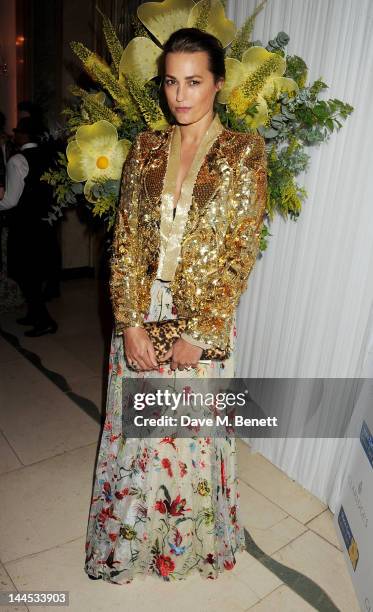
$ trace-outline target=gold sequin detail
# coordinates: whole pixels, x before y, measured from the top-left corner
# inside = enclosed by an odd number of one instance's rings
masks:
[[[257,256],[267,197],[267,163],[264,138],[258,134],[239,133],[222,127],[211,144],[208,138],[198,152],[201,156],[200,164],[191,178],[187,217],[178,241],[179,260],[171,272],[171,290],[178,315],[189,319],[186,335],[208,346],[227,347],[233,316],[240,297],[247,286],[248,278]],[[159,269],[161,248],[161,211],[173,126],[161,131],[148,130],[138,135],[125,161],[123,169],[120,199],[114,234],[110,286],[115,321],[116,333],[121,333],[128,326],[141,326],[150,305],[150,289]]]

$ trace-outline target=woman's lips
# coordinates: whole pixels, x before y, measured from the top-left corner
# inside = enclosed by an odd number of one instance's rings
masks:
[[[190,110],[190,107],[176,107],[176,110],[179,112],[186,112]]]

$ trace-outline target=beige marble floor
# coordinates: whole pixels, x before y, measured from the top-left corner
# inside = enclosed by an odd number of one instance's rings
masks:
[[[104,406],[106,379],[106,351],[102,333],[102,311],[96,306],[99,289],[94,280],[63,281],[61,298],[50,303],[50,309],[60,325],[57,335],[28,340],[14,320],[23,312],[0,314],[1,328],[19,339],[20,346],[40,356],[42,368],[38,368],[0,335],[0,497],[2,501],[0,528],[0,590],[69,590],[70,604],[68,609],[74,612],[119,611],[132,609],[206,612],[211,611],[299,612],[315,609],[264,565],[247,552],[241,553],[234,569],[221,575],[217,581],[202,580],[197,574],[179,583],[163,583],[151,577],[118,587],[102,581],[90,581],[83,571],[85,532],[99,431],[98,418]],[[310,578],[326,592],[338,611],[353,612],[359,608],[328,508],[258,453],[252,453],[244,442],[238,441],[238,454],[242,520],[251,537],[265,554]],[[68,392],[48,377],[48,372],[61,373],[72,392],[98,406],[96,412],[84,411]],[[24,605],[0,610],[27,610]]]

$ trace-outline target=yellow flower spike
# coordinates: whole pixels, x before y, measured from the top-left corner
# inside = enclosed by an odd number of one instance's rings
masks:
[[[247,78],[241,87],[248,100],[254,100],[260,94],[267,83],[273,79],[273,74],[277,72],[278,67],[278,63],[282,58],[275,54],[271,54],[271,56],[264,60],[255,70],[247,72]]]
[[[137,15],[140,20],[159,42],[163,45],[172,33],[179,29],[187,26],[189,14],[194,5],[193,0],[165,0],[162,2],[147,2],[139,6],[137,10]]]
[[[106,97],[104,92],[101,91],[97,93],[87,94],[87,97],[100,104],[104,104],[105,103],[105,99]]]
[[[207,15],[203,29],[207,32],[217,37],[221,42],[223,47],[227,47],[235,37],[237,28],[234,21],[228,19],[225,14],[225,10],[220,0],[201,0],[196,4],[195,4],[190,12],[186,26],[187,27],[196,27],[201,11]]]
[[[224,84],[220,90],[217,95],[217,102],[223,104],[227,104],[233,90],[237,88],[240,84],[244,82],[246,76],[245,67],[239,60],[232,58],[227,57],[225,60],[226,78]]]
[[[144,37],[134,37],[128,44],[124,50],[120,61],[119,70],[119,81],[121,84],[124,80],[124,75],[136,76],[143,85],[158,74],[157,60],[162,52],[161,48],[148,38]]]
[[[229,97],[228,104],[229,108],[239,117],[245,114],[246,111],[249,105],[250,107],[250,102],[245,95],[241,86],[234,89]]]
[[[297,92],[299,89],[297,83],[292,79],[281,76],[286,72],[286,62],[285,58],[278,54],[271,53],[262,47],[254,46],[245,51],[242,57],[242,62],[244,65],[246,70],[251,73],[258,69],[262,65],[276,55],[276,60],[271,70],[271,75],[267,80],[261,91],[262,96],[267,98],[271,97],[275,92],[286,92],[290,93]]]
[[[251,73],[261,66],[265,61],[275,57],[276,61],[272,71],[273,75],[279,76],[283,75],[286,69],[286,62],[285,58],[278,54],[272,53],[268,51],[264,48],[259,46],[253,46],[245,51],[242,57],[242,62],[244,65],[247,73]]]
[[[118,134],[116,128],[109,122],[105,120],[101,120],[91,125],[84,125],[78,128],[75,139],[68,144],[66,153],[68,160],[67,172],[71,179],[78,182],[87,181],[91,183],[100,177],[104,177],[108,179],[120,179],[123,164],[131,145],[131,141],[124,139],[118,141]]]

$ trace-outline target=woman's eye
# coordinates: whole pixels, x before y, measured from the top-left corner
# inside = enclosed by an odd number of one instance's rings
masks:
[[[175,81],[170,79],[166,79],[165,82],[166,86],[174,85],[175,83]],[[194,86],[195,85],[199,85],[200,83],[200,82],[195,80],[191,80],[190,83],[190,84]]]

